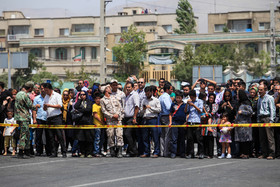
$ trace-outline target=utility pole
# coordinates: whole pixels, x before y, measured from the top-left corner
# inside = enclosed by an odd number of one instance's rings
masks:
[[[100,0],[100,83],[106,83],[107,79],[107,73],[106,54],[105,36],[105,21],[106,5],[110,2],[112,2],[112,0]]]
[[[107,70],[106,61],[106,55],[105,46],[105,28],[104,30],[105,24],[105,0],[100,0],[100,83],[105,83],[106,81],[106,68]]]
[[[274,4],[275,3],[271,2],[270,11],[270,45],[271,61],[270,65],[271,67],[271,78],[277,77],[276,76],[276,50],[275,33],[275,15]]]

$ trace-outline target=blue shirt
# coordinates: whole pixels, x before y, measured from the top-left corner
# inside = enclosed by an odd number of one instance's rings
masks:
[[[40,105],[40,109],[39,107],[37,111],[37,115],[36,119],[38,119],[46,121],[47,119],[47,112],[43,110],[44,100],[44,98],[40,95],[39,95],[35,97],[33,104],[34,106],[38,104]]]
[[[172,103],[171,107],[170,112],[173,117],[172,118],[172,122],[179,123],[177,124],[183,125],[186,121],[186,113],[184,111],[186,105],[185,103],[181,104],[181,105],[178,110],[176,109],[178,108],[178,104],[174,103]],[[175,114],[173,113],[177,110],[177,112]]]
[[[161,106],[161,110],[162,109],[160,114],[163,115],[169,115],[170,111],[170,109],[172,102],[170,95],[168,93],[164,92],[159,98]]]
[[[188,105],[188,107],[187,111],[189,114],[188,122],[193,123],[201,123],[201,113],[203,110],[203,101],[199,99],[197,99],[192,103],[199,108],[201,112],[197,111],[196,108],[195,108],[192,106]]]

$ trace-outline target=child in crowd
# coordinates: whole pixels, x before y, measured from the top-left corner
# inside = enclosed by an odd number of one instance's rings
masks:
[[[231,157],[231,150],[230,143],[232,142],[231,138],[231,134],[230,132],[232,129],[232,127],[220,127],[221,136],[219,142],[222,143],[222,155],[218,157],[219,159],[224,158],[225,158],[226,148],[227,150],[227,154],[226,158],[230,159]],[[224,125],[232,124],[229,121],[229,117],[228,113],[225,112],[222,117],[221,125],[222,124],[226,124]]]
[[[11,143],[13,149],[12,155],[14,156],[16,151],[16,141],[14,137],[13,137],[16,127],[8,126],[6,126],[3,133],[4,137],[4,149],[5,151],[3,155],[6,156],[7,154],[7,150]],[[7,114],[7,118],[5,118],[4,123],[7,124],[16,124],[16,122],[13,117],[13,112],[9,111],[5,114]]]
[[[173,102],[170,109],[169,120],[169,127],[171,127],[171,125],[181,125],[185,123],[186,121],[186,114],[184,110],[186,106],[186,105],[183,101],[183,94],[181,91],[177,91],[175,92],[176,96],[175,98],[176,102],[174,104]],[[171,129],[171,151],[170,149],[171,154],[171,158],[175,158],[176,156],[177,151],[177,147],[179,147],[179,155],[184,158],[185,158],[185,153],[184,128],[180,127],[174,127],[172,128]]]
[[[94,96],[95,105],[94,103],[92,108],[93,116],[93,121],[94,125],[98,125],[99,126],[104,125],[104,120],[103,114],[101,110],[100,99],[101,101],[101,95],[100,93],[96,93]],[[100,128],[96,129],[95,130],[94,149],[94,156],[97,157],[101,157],[101,150],[102,144],[100,144],[101,130]]]

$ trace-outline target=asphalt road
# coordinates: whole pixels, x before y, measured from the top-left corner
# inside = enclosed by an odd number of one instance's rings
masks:
[[[193,159],[189,160],[181,158],[172,159],[168,158],[108,158],[58,158],[36,157],[36,158],[21,160],[7,156],[0,156],[0,186],[11,186],[15,187],[20,186],[38,186],[42,187],[49,186],[69,186],[73,187],[88,186],[182,186],[244,186],[242,187],[251,186],[280,186],[280,160],[277,159],[272,161],[255,159],[242,160],[236,159],[202,159],[204,160]]]

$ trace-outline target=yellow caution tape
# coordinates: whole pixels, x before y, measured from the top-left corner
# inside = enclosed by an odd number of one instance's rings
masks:
[[[181,125],[170,125],[172,126],[164,125],[49,125],[31,124],[28,126],[31,128],[36,128],[55,129],[89,129],[108,128],[141,128],[160,127],[208,127],[280,127],[280,123],[252,123],[250,124],[214,124],[208,125],[208,124],[188,125],[189,124]],[[0,123],[0,127],[11,126],[17,127],[20,125],[16,124],[8,124]]]

